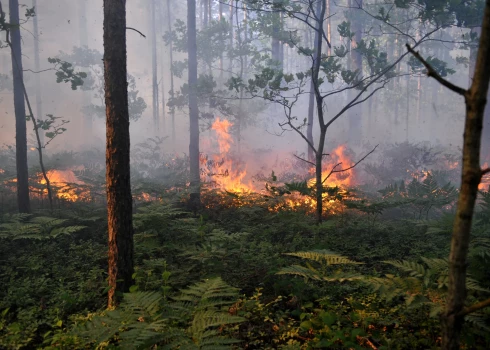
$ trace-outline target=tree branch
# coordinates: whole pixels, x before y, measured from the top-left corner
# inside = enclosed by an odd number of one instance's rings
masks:
[[[486,300],[472,305],[472,306],[466,307],[457,315],[459,316],[465,316],[471,313],[478,311],[482,309],[490,306],[490,298]]]
[[[490,168],[485,168],[487,169],[482,169],[481,174],[482,177],[487,174],[490,173]]]
[[[355,167],[364,160],[371,154],[375,151],[378,146],[377,144],[373,149],[362,158],[353,165],[347,168],[339,170],[335,170],[338,166],[342,164],[343,163],[339,163],[335,165],[327,176],[322,182],[322,185],[332,174],[337,173],[344,172],[352,169]]]
[[[136,29],[131,27],[126,27],[126,29],[135,31],[141,35],[142,37],[146,38],[146,37],[143,33]]]
[[[455,85],[441,77],[436,71],[419,53],[419,52],[412,49],[409,44],[406,44],[407,50],[413,55],[424,65],[427,70],[427,76],[432,77],[442,85],[451,90],[463,96],[466,94],[467,90]]]
[[[303,161],[313,166],[314,166],[316,165],[312,162],[298,156],[294,154],[292,155],[299,160]]]

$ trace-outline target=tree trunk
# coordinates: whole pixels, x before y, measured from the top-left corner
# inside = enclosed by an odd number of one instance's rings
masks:
[[[315,61],[321,59],[321,51],[319,55],[318,49],[319,49],[317,44],[320,38],[322,27],[322,22],[318,20],[317,30],[315,31],[314,42],[314,54],[315,60],[312,64],[312,77],[310,85],[309,102],[308,112],[307,131],[307,138],[310,143],[313,144],[313,127],[314,119],[315,97],[316,94],[315,89],[315,83],[313,78],[314,70],[316,66],[316,62]],[[313,149],[308,145],[308,161],[314,162],[315,157]],[[317,13],[321,13],[321,8],[322,4],[318,0],[315,12]]]
[[[40,41],[39,37],[38,18],[39,16],[37,4],[37,0],[32,0],[32,5],[35,9],[35,15],[33,19],[33,25],[34,47],[34,57],[35,71],[38,72],[40,71],[40,62],[39,41]],[[35,85],[36,107],[36,114],[38,118],[42,120],[44,119],[42,111],[42,97],[40,77],[39,73],[35,75]],[[39,136],[42,143],[44,138],[44,135],[41,131]]]
[[[323,195],[322,168],[323,154],[325,143],[327,129],[324,122],[323,101],[319,87],[319,77],[321,61],[323,37],[324,36],[320,35],[323,30],[322,22],[326,11],[326,6],[324,1],[319,1],[317,4],[316,13],[319,18],[316,26],[318,35],[315,35],[315,58],[313,62],[312,77],[313,85],[315,93],[317,110],[317,115],[320,127],[320,133],[318,146],[316,152],[316,182],[317,212],[317,222],[321,224],[323,213]]]
[[[169,45],[170,71],[170,98],[173,99],[174,97],[174,74],[172,69],[173,63],[173,43],[171,40]],[[176,135],[175,124],[175,108],[171,106],[170,111],[171,115],[172,135],[172,143],[175,152]],[[167,0],[167,11],[168,29],[170,33],[172,30],[172,24],[170,0]]]
[[[189,68],[188,73],[189,95],[190,140],[189,148],[190,168],[190,206],[195,212],[200,206],[200,172],[199,133],[199,113],[197,99],[197,59],[196,26],[196,0],[187,0],[187,17],[188,39],[188,62]]]
[[[490,76],[490,2],[486,1],[479,47],[472,84],[465,94],[466,110],[466,117],[464,134],[462,180],[453,230],[449,260],[449,282],[446,309],[443,316],[442,350],[455,350],[460,348],[460,335],[464,320],[463,310],[466,297],[466,280],[467,256],[470,238],[472,219],[480,181],[483,173],[480,167],[480,151],[483,121]]]
[[[20,26],[19,23],[19,5],[18,0],[9,0],[10,20],[10,37],[11,44],[13,80],[14,103],[16,126],[16,159],[17,181],[17,190],[18,210],[22,213],[29,213],[31,209],[30,205],[28,175],[27,148],[26,114],[23,86],[23,73]]]
[[[150,0],[150,7],[149,7],[151,19],[151,29],[150,34],[151,38],[152,62],[152,103],[153,119],[155,131],[159,131],[159,110],[158,95],[159,97],[158,88],[158,81],[157,77],[158,73],[157,62],[156,32],[156,18],[155,0]]]
[[[128,292],[132,283],[133,265],[133,250],[132,200],[130,182],[130,143],[127,80],[126,27],[126,0],[104,0],[104,70],[106,117],[106,178],[107,194],[109,246],[109,283],[108,304],[110,308],[118,304],[122,292]]]

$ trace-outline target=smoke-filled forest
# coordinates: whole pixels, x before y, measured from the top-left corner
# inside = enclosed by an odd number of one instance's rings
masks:
[[[486,106],[490,79],[490,0],[18,0],[0,0],[0,349],[445,349],[490,349],[490,107]]]

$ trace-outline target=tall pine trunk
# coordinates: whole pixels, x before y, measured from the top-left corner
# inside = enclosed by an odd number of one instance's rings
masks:
[[[443,317],[442,350],[455,350],[460,348],[460,337],[466,311],[465,307],[466,293],[466,283],[467,257],[469,245],[472,221],[479,185],[483,172],[480,166],[480,153],[482,129],[490,77],[490,1],[486,1],[484,16],[473,78],[470,88],[464,93],[466,108],[466,115],[463,145],[463,156],[462,179],[455,219],[453,225],[453,229],[449,259],[448,292],[445,311]]]
[[[16,159],[17,181],[17,190],[18,210],[22,213],[30,213],[30,207],[27,154],[27,139],[25,103],[23,87],[23,72],[20,28],[19,21],[19,5],[18,0],[9,0],[10,20],[10,33],[11,53],[13,77],[13,84],[16,133]]]
[[[133,250],[132,200],[130,182],[130,143],[127,80],[126,31],[126,0],[104,0],[104,71],[106,115],[106,174],[109,245],[109,281],[108,304],[110,308],[116,306],[120,299],[121,293],[128,292],[132,283],[133,265]]]
[[[195,212],[200,206],[200,169],[199,138],[199,113],[197,99],[197,54],[196,31],[196,0],[187,0],[187,17],[188,39],[188,63],[189,67],[188,72],[189,98],[190,143],[189,146],[190,170],[190,206]]]

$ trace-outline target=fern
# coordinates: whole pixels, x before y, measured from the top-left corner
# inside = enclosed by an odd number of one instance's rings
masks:
[[[99,345],[103,343],[116,343],[120,349],[145,349],[158,344],[158,348],[169,349],[228,349],[239,341],[226,336],[220,329],[225,326],[243,322],[243,318],[231,315],[227,312],[223,311],[223,307],[230,306],[237,300],[237,289],[229,286],[219,278],[215,278],[198,283],[182,291],[172,302],[165,304],[162,294],[155,292],[138,292],[124,295],[124,299],[117,310],[107,311],[75,329],[74,333],[93,345]]]
[[[328,282],[336,282],[353,281],[363,279],[362,275],[354,272],[332,271],[330,267],[334,265],[358,265],[363,263],[356,262],[345,257],[331,252],[327,250],[315,250],[311,251],[308,251],[292,253],[286,253],[286,255],[297,257],[308,260],[305,264],[307,266],[294,265],[280,269],[276,274],[283,275],[293,275],[312,280]],[[320,266],[316,269],[310,262],[316,263]]]
[[[33,217],[30,215],[9,215],[2,218],[3,223],[0,224],[0,238],[15,240],[21,239],[40,240],[51,239],[56,238],[62,235],[69,235],[84,229],[85,226],[76,225],[72,226],[63,226],[68,220],[41,216],[37,217]]]

